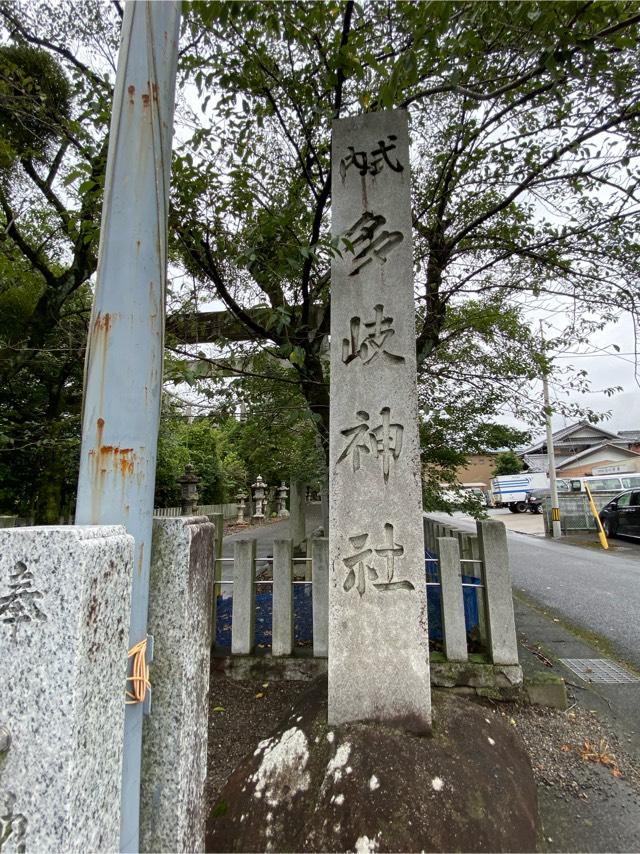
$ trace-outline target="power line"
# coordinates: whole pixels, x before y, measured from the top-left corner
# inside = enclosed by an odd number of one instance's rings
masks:
[[[566,353],[553,356],[553,359],[562,358],[594,358],[617,357],[619,358],[628,355],[633,356],[637,355],[632,351],[619,353],[600,352],[592,353]],[[623,359],[631,364],[636,364],[628,359]]]
[[[589,353],[581,354],[559,354],[552,357],[555,358],[595,357],[598,354],[602,354],[620,359],[636,367],[636,362],[625,358],[624,355],[632,355],[636,356],[639,355],[635,352],[621,354],[617,353],[612,353],[604,349],[593,344],[589,345],[598,353],[591,354]],[[561,330],[549,323],[547,325],[561,334],[563,334]]]

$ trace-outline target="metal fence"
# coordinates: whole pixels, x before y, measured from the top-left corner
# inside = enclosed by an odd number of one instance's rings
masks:
[[[201,505],[195,508],[194,515],[203,515],[222,514],[225,521],[237,518],[237,504],[233,503],[209,505]],[[20,517],[7,515],[2,517],[0,514],[0,528],[15,527],[28,527],[33,526],[34,522],[33,518]],[[154,516],[167,517],[178,517],[182,515],[180,507],[170,507],[168,508],[154,508]],[[65,525],[74,525],[74,516],[70,515],[66,517],[60,517],[58,524]]]
[[[275,656],[289,656],[295,653],[300,621],[313,621],[309,639],[314,657],[326,657],[328,645],[328,600],[329,578],[328,539],[312,539],[311,558],[294,558],[291,540],[274,541],[272,558],[256,558],[256,540],[248,539],[234,543],[234,557],[218,558],[218,566],[225,568],[217,583],[224,596],[217,596],[217,648],[230,648],[231,655],[250,655],[258,651]],[[425,555],[425,578],[429,616],[431,650],[443,653],[446,661],[467,661],[470,654],[485,652],[493,663],[518,664],[510,580],[504,526],[495,522],[478,524],[495,526],[484,535],[464,532],[424,516]],[[258,578],[258,572],[266,566],[271,566],[268,579]],[[498,537],[490,536],[497,524],[500,529]]]
[[[564,494],[560,493],[558,497],[559,502],[561,530],[566,533],[573,531],[597,531],[597,525],[591,511],[587,495],[583,493]],[[607,504],[615,495],[619,494],[620,490],[615,491],[594,493],[593,498],[598,510]],[[545,533],[549,534],[551,530],[551,496],[546,496],[543,503],[543,513]]]
[[[226,504],[208,505],[200,505],[195,508],[194,515],[210,515],[218,513],[223,515],[225,521],[237,517],[237,504],[233,503]],[[178,517],[182,515],[181,507],[170,507],[168,508],[154,508],[154,516],[167,517]]]
[[[314,657],[328,657],[328,538],[319,538],[311,541],[311,558],[293,558],[293,540],[274,540],[271,557],[256,557],[256,540],[252,538],[234,542],[234,557],[217,559],[216,584],[216,646],[229,647],[232,655],[251,655],[258,647],[266,650],[269,646],[272,656],[291,656],[295,651],[296,620],[301,617],[295,611],[304,611],[302,618],[309,621],[308,636]],[[265,569],[271,577],[265,579]]]

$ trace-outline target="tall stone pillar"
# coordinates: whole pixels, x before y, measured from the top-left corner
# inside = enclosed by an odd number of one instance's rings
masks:
[[[0,531],[0,731],[8,732],[9,749],[0,753],[0,849],[4,852],[110,852],[120,850],[121,797],[126,690],[132,690],[126,680],[131,584],[134,567],[134,542],[122,526],[45,526]]]
[[[144,725],[141,800],[140,852],[199,852],[204,850],[204,832],[206,813],[204,798],[207,762],[207,744],[210,656],[213,625],[211,605],[214,587],[215,528],[204,516],[184,518],[155,518],[151,562],[149,616],[149,629],[154,638],[153,683],[152,712]]]
[[[330,543],[329,637],[329,722],[333,724],[369,718],[400,725],[417,732],[428,731],[431,722],[424,550],[418,432],[408,132],[406,111],[397,110],[364,115],[334,122],[332,148],[332,237],[339,241],[341,254],[332,261],[331,332]]]

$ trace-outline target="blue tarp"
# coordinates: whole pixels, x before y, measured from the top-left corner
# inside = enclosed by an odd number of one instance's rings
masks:
[[[431,641],[443,641],[441,601],[441,591],[440,587],[427,586],[427,594],[429,637]],[[479,626],[479,621],[477,599],[477,591],[469,587],[463,587],[463,601],[467,636]],[[440,583],[438,564],[434,561],[435,555],[426,551],[426,579],[428,583]],[[480,579],[462,574],[462,582],[466,584],[480,585]]]
[[[310,646],[312,642],[312,604],[311,585],[296,585],[294,587],[294,641],[296,646]],[[261,648],[271,647],[272,607],[272,599],[271,584],[266,590],[261,591],[259,586],[256,596],[256,645]],[[224,598],[218,596],[217,607],[216,646],[223,647],[231,647],[232,596]]]

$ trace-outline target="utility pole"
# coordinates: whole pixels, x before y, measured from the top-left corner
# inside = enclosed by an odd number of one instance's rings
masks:
[[[81,454],[76,519],[78,525],[122,524],[135,540],[135,564],[133,573],[129,646],[139,655],[151,656],[146,643],[153,504],[162,381],[169,191],[175,87],[181,3],[167,2],[136,1],[125,4],[111,121],[97,273],[86,359]],[[143,702],[136,696],[125,712],[120,852],[139,851],[139,812]]]
[[[547,451],[552,508],[551,506],[551,516],[552,538],[561,538],[560,513],[557,486],[555,463],[555,453],[553,441],[552,418],[552,412],[550,404],[548,382],[548,375],[549,371],[547,367],[543,366],[542,371],[543,393],[546,427]],[[542,321],[540,321],[541,338],[544,352],[545,345]]]

